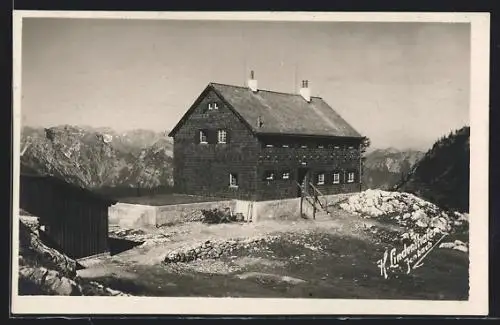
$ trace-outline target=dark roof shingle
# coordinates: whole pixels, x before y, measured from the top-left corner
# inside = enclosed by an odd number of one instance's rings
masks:
[[[214,90],[229,103],[232,107],[249,125],[256,134],[279,134],[309,136],[346,137],[360,138],[362,136],[320,97],[311,97],[311,101],[307,102],[298,94],[283,93],[264,90],[260,90],[254,93],[247,87],[210,83]],[[262,123],[262,127],[258,127],[259,118]]]
[[[39,171],[25,164],[21,163],[20,176],[21,178],[32,179],[42,179],[52,183],[53,184],[58,184],[66,188],[66,189],[75,191],[79,193],[84,196],[90,197],[107,203],[108,204],[113,205],[117,203],[117,200],[106,195],[100,194],[72,183],[70,183],[59,177],[45,173]]]

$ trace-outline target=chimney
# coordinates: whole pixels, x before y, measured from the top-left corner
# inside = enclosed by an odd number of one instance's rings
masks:
[[[302,82],[302,86],[299,92],[302,97],[308,102],[310,102],[311,98],[309,97],[311,97],[310,93],[310,89],[308,85],[308,80],[303,80]]]
[[[247,82],[248,88],[250,88],[253,92],[257,92],[257,80],[254,79],[254,71],[252,70],[250,74],[250,78]]]

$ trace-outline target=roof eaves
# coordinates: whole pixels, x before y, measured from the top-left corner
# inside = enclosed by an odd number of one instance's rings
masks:
[[[320,138],[333,138],[354,139],[362,139],[363,137],[362,135],[354,136],[331,135],[313,134],[298,133],[278,132],[267,132],[263,131],[265,132],[257,132],[258,137],[259,136],[290,136],[299,137]]]

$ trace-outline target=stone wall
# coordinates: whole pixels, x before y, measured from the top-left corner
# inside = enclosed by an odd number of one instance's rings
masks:
[[[216,259],[224,255],[228,255],[235,250],[242,247],[247,247],[254,244],[267,242],[271,243],[280,237],[276,235],[271,236],[265,236],[243,239],[235,239],[212,241],[208,240],[201,244],[198,244],[192,247],[185,247],[178,250],[169,252],[164,259],[164,263],[188,262],[199,259]]]

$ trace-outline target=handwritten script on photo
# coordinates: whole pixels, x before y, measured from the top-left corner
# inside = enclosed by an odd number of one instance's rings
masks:
[[[406,234],[403,238],[409,240],[410,244],[404,243],[402,249],[398,250],[398,248],[386,249],[382,258],[377,261],[377,265],[380,270],[380,275],[387,279],[390,273],[397,270],[406,269],[406,274],[409,274],[413,270],[422,266],[424,258],[448,235],[443,233],[437,228],[430,228],[423,234],[414,233],[410,234]],[[442,236],[437,239],[440,234]]]

